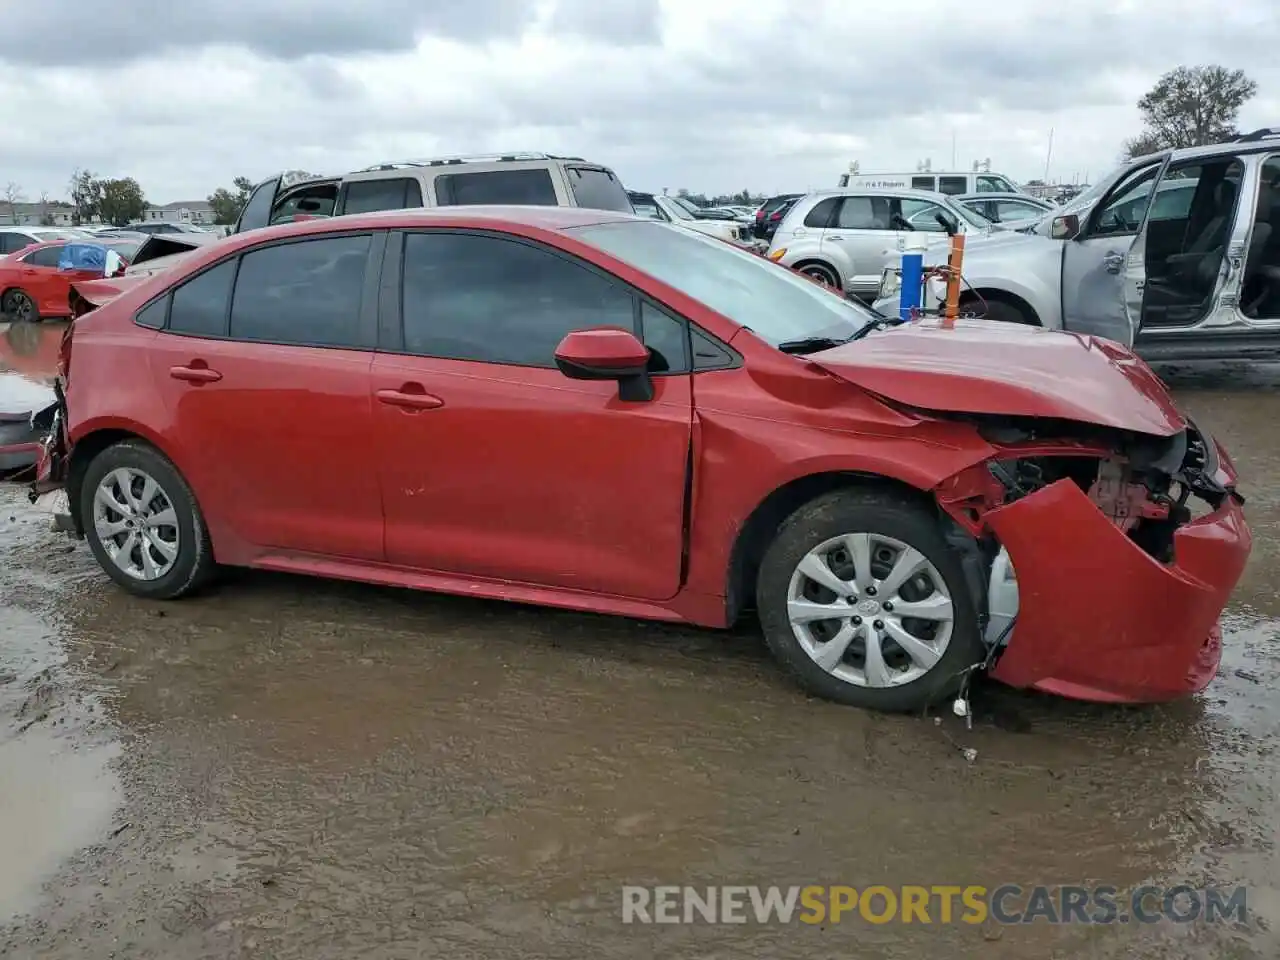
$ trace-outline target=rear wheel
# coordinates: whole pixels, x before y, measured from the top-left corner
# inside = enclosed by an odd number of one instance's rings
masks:
[[[762,560],[757,585],[757,604],[767,642],[776,657],[808,691],[827,699],[864,708],[898,712],[920,710],[956,689],[965,670],[983,658],[977,619],[957,555],[947,546],[936,518],[918,505],[883,491],[846,489],[817,499],[799,509],[783,524]]]
[[[976,308],[979,317],[997,322],[1015,323],[1032,326],[1039,326],[1037,318],[1032,314],[1016,305],[1002,301],[986,300],[985,307],[981,301],[973,300],[968,305]]]
[[[0,307],[11,322],[22,323],[36,322],[40,319],[37,307],[32,297],[23,290],[15,289],[7,292],[0,303]]]
[[[838,290],[840,286],[840,281],[834,270],[826,265],[817,263],[807,263],[797,268],[798,272],[831,289]]]
[[[210,579],[216,567],[207,531],[195,497],[175,467],[157,450],[143,441],[118,442],[99,453],[88,465],[80,492],[80,515],[91,550],[109,577],[131,593],[154,599],[174,599],[198,589]]]

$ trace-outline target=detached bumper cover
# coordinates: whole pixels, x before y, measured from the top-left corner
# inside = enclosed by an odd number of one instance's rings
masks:
[[[1009,643],[990,675],[1014,687],[1028,687],[1072,698],[1108,702],[1155,702],[1179,698],[1203,689],[1217,673],[1221,653],[1220,616],[1247,562],[1253,541],[1237,497],[1228,495],[1213,513],[1185,524],[1174,535],[1174,563],[1165,565],[1152,558],[1104,516],[1078,486],[1064,479],[988,514],[986,519],[1010,555],[1018,579],[1019,614]],[[1229,462],[1219,447],[1219,478],[1234,480]]]

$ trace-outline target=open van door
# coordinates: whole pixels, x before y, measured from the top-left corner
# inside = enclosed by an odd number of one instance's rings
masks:
[[[1054,236],[1062,239],[1061,289],[1063,325],[1069,331],[1103,337],[1132,348],[1138,332],[1145,281],[1145,233],[1151,201],[1169,160],[1167,156],[1132,170],[1103,195],[1082,224],[1069,214],[1058,217],[1054,225]]]

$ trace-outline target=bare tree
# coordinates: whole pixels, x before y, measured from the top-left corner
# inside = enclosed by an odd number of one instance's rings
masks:
[[[3,193],[3,198],[8,205],[12,224],[17,224],[18,220],[16,204],[24,200],[25,196],[21,186],[15,182],[11,181],[6,184]]]
[[[1223,142],[1236,134],[1236,121],[1240,108],[1257,93],[1258,85],[1241,70],[1231,70],[1219,65],[1181,66],[1163,75],[1152,89],[1137,102],[1146,127],[1142,133],[1124,144],[1126,156],[1133,157],[1170,148],[1182,148]]]
[[[50,199],[47,191],[41,191],[38,206],[39,221],[42,226],[55,226],[54,218],[50,210]]]

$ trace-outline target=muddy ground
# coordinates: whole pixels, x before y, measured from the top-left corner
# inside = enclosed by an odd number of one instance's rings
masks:
[[[984,687],[972,732],[959,721],[875,716],[807,699],[779,676],[753,629],[727,634],[253,572],[232,575],[204,597],[167,605],[132,599],[107,583],[84,546],[64,539],[15,487],[0,488],[0,949],[2,957],[263,958],[800,957],[1274,957],[1280,954],[1280,780],[1277,627],[1280,372],[1234,368],[1167,373],[1185,406],[1237,456],[1258,545],[1228,615],[1224,670],[1204,695],[1169,707],[1105,709]],[[868,925],[626,926],[620,918],[622,884],[1141,884],[1247,884],[1246,923],[1092,927]]]

